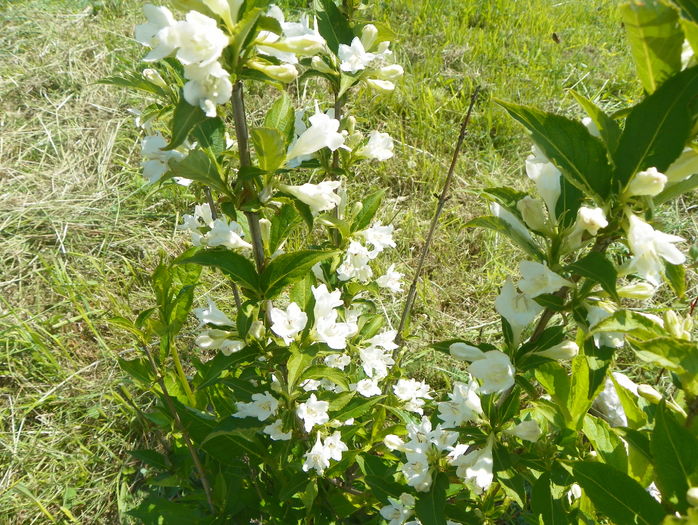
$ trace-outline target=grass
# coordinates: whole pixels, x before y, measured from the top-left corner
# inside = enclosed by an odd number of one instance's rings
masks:
[[[0,520],[1,524],[127,522],[121,513],[133,503],[133,473],[139,468],[126,451],[143,445],[144,435],[115,359],[133,352],[126,334],[110,328],[107,319],[150,306],[146,278],[162,252],[177,253],[183,240],[173,232],[175,214],[188,211],[195,198],[185,192],[149,195],[139,174],[138,136],[127,108],[145,106],[145,100],[94,82],[139,60],[142,51],[129,37],[140,14],[140,1],[14,0],[0,6],[0,251]],[[497,286],[511,270],[515,255],[508,243],[485,232],[465,230],[464,223],[484,210],[476,190],[487,185],[528,186],[522,167],[529,145],[522,130],[489,100],[496,97],[581,116],[565,89],[574,88],[610,110],[628,104],[639,94],[613,1],[568,1],[530,0],[524,13],[516,0],[432,0],[386,0],[374,2],[370,12],[375,19],[389,22],[401,37],[396,56],[408,69],[403,85],[390,97],[363,94],[352,103],[362,111],[361,127],[389,131],[399,142],[394,160],[368,167],[350,183],[350,191],[358,197],[377,185],[391,188],[384,216],[393,217],[401,232],[395,260],[408,274],[423,242],[439,189],[471,90],[478,84],[484,89],[456,175],[456,182],[427,265],[413,317],[416,334],[486,335],[494,319],[492,305]],[[695,203],[686,198],[666,215],[669,224],[695,232],[695,221],[684,211]],[[385,305],[389,313],[398,315],[400,302]],[[444,366],[430,358],[419,366]]]

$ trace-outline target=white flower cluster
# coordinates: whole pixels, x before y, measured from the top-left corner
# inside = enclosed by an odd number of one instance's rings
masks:
[[[190,105],[199,105],[208,117],[216,116],[216,105],[223,104],[231,98],[232,90],[229,74],[218,61],[229,42],[229,38],[217,25],[216,20],[196,11],[191,11],[186,14],[184,21],[176,21],[167,7],[145,4],[144,13],[148,21],[136,27],[135,37],[138,42],[152,48],[143,61],[153,62],[174,54],[184,67],[184,75],[188,80],[183,89],[184,98]]]
[[[237,338],[226,328],[234,326],[234,322],[217,307],[214,301],[208,298],[208,306],[205,308],[197,308],[193,310],[194,313],[201,325],[212,325],[217,328],[207,328],[196,338],[195,342],[200,348],[220,350],[225,356],[243,349],[245,345],[244,341]]]
[[[341,461],[342,453],[348,450],[347,446],[341,439],[341,435],[339,431],[335,431],[334,433],[322,440],[320,432],[318,432],[315,445],[305,455],[305,460],[302,469],[306,472],[313,468],[319,475],[323,474],[325,469],[329,467],[329,460],[333,459],[336,461]]]
[[[251,244],[242,239],[244,234],[242,228],[237,222],[223,218],[218,218],[214,220],[211,209],[208,203],[195,205],[195,210],[193,215],[184,215],[182,224],[177,226],[178,230],[190,231],[191,237],[191,241],[194,246],[206,246],[211,247],[224,246],[232,250],[248,249],[252,248]]]
[[[362,30],[361,37],[354,37],[350,45],[340,44],[338,51],[338,57],[340,61],[339,67],[342,72],[354,75],[366,69],[365,81],[371,87],[380,91],[392,91],[395,87],[394,82],[402,76],[404,72],[403,68],[397,64],[389,64],[388,61],[392,54],[389,41],[377,42],[378,30],[373,24],[367,24]]]

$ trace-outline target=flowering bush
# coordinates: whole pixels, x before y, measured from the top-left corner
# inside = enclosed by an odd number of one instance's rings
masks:
[[[502,336],[489,342],[453,338],[432,346],[463,363],[443,392],[406,375],[401,365],[404,334],[392,328],[379,307],[382,295],[402,292],[401,273],[378,262],[383,251],[395,247],[393,226],[376,220],[383,190],[350,204],[342,183],[361,162],[386,160],[393,155],[392,139],[381,132],[361,133],[344,106],[354,89],[393,90],[403,70],[392,61],[389,30],[355,20],[356,2],[319,1],[319,10],[292,23],[269,1],[177,0],[183,18],[160,6],[145,5],[146,22],[136,28],[136,39],[147,47],[150,70],[109,82],[145,90],[157,99],[139,118],[149,135],[143,140],[144,174],[150,183],[190,185],[207,198],[177,228],[190,234],[192,248],[157,267],[151,280],[158,307],[141,312],[135,320],[114,320],[137,337],[145,357],[121,363],[124,370],[159,401],[146,416],[168,436],[168,452],[133,451],[149,468],[150,495],[130,513],[147,523],[453,523],[511,522],[519,516],[536,523],[689,523],[696,515],[698,472],[698,368],[691,319],[666,309],[662,318],[637,307],[665,283],[685,302],[685,256],[676,244],[684,240],[656,229],[656,208],[698,184],[698,155],[694,149],[698,116],[698,69],[682,44],[698,45],[690,9],[651,2],[624,4],[622,11],[647,96],[639,104],[610,116],[580,94],[573,94],[589,116],[582,122],[507,102],[497,102],[530,131],[535,145],[524,166],[537,191],[530,195],[504,187],[482,190],[493,214],[470,222],[508,236],[529,258],[519,263],[520,280],[507,278],[494,304],[502,320]],[[311,111],[296,110],[283,90],[258,126],[248,127],[243,98],[244,85],[259,81],[282,89],[285,82],[319,76],[331,97],[329,110],[320,99]],[[616,369],[615,356],[621,346],[633,351],[642,365],[671,375],[672,386],[662,394],[647,384],[637,385]],[[233,289],[234,305],[206,297],[207,307],[193,308],[202,266],[218,271]],[[200,322],[195,344],[211,357],[182,363],[180,333],[191,312]],[[235,140],[227,138],[228,117],[232,117]]]

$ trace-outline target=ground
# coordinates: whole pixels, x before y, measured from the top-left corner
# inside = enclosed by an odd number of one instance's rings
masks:
[[[109,326],[109,319],[151,305],[146,278],[162,253],[177,253],[185,242],[174,230],[177,214],[188,212],[196,198],[186,191],[151,192],[139,173],[139,135],[129,108],[143,108],[146,100],[96,81],[137,65],[144,51],[132,40],[132,28],[141,19],[139,0],[5,0],[0,11],[0,253],[0,523],[118,523],[120,513],[134,502],[138,465],[126,452],[144,445],[144,425],[133,406],[139,403],[115,362],[135,352],[127,334]],[[425,345],[433,336],[486,336],[494,321],[493,298],[517,255],[505,240],[463,226],[485,210],[477,190],[490,184],[529,187],[522,166],[530,144],[523,131],[492,102],[493,97],[534,105],[582,118],[567,90],[575,89],[610,111],[630,104],[639,94],[614,0],[530,0],[524,12],[517,0],[386,0],[372,2],[366,17],[390,24],[399,36],[396,59],[406,67],[405,79],[392,96],[362,95],[352,103],[361,109],[360,127],[390,132],[396,139],[396,158],[369,167],[348,183],[350,192],[358,197],[381,185],[390,188],[382,218],[398,226],[398,249],[392,257],[408,276],[418,257],[471,91],[478,85],[482,90],[449,200],[419,290],[412,329],[421,343],[412,343],[417,371],[427,377],[447,365],[431,356]],[[665,217],[675,231],[696,231],[690,212],[696,201],[693,196],[680,201]],[[268,105],[270,92],[260,92],[251,97],[251,108]],[[303,85],[291,88],[298,101],[309,102]],[[400,301],[384,305],[394,319],[399,315]],[[217,283],[207,280],[202,293]]]

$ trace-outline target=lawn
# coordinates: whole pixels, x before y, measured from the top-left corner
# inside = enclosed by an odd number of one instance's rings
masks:
[[[120,514],[137,499],[139,465],[127,452],[144,446],[146,423],[135,407],[148,401],[134,400],[116,362],[134,353],[129,336],[109,325],[108,319],[150,306],[147,277],[162,253],[176,254],[186,242],[174,229],[176,214],[187,213],[197,198],[185,190],[154,194],[140,175],[139,137],[130,108],[143,108],[147,101],[96,81],[136,63],[144,52],[132,39],[132,27],[141,20],[139,0],[9,0],[0,9],[0,279],[0,523],[126,523]],[[413,331],[427,338],[432,334],[459,336],[474,330],[486,337],[493,320],[492,300],[518,254],[490,233],[465,229],[464,224],[484,210],[477,190],[488,185],[528,186],[522,164],[530,146],[523,131],[490,100],[500,98],[582,117],[567,89],[573,88],[610,110],[632,103],[642,90],[635,79],[614,0],[529,0],[524,11],[517,0],[386,0],[373,2],[366,17],[390,24],[398,35],[397,54],[407,73],[393,96],[366,94],[352,102],[372,117],[360,126],[389,132],[396,140],[396,156],[388,162],[371,166],[349,183],[349,192],[362,195],[375,186],[390,187],[384,220],[392,220],[399,229],[395,263],[409,275],[421,248],[471,91],[478,85],[483,90],[456,174],[455,185],[428,261],[416,304]],[[415,343],[414,354],[423,356],[411,365],[425,375],[444,365]],[[680,230],[695,229],[695,223],[674,213],[666,217]],[[298,99],[310,98],[314,88],[298,85],[291,90]],[[256,93],[250,106],[269,104],[268,92]],[[399,314],[401,302],[384,305],[395,319]],[[677,204],[687,210],[695,203],[690,196]],[[201,292],[219,285],[209,277]]]

